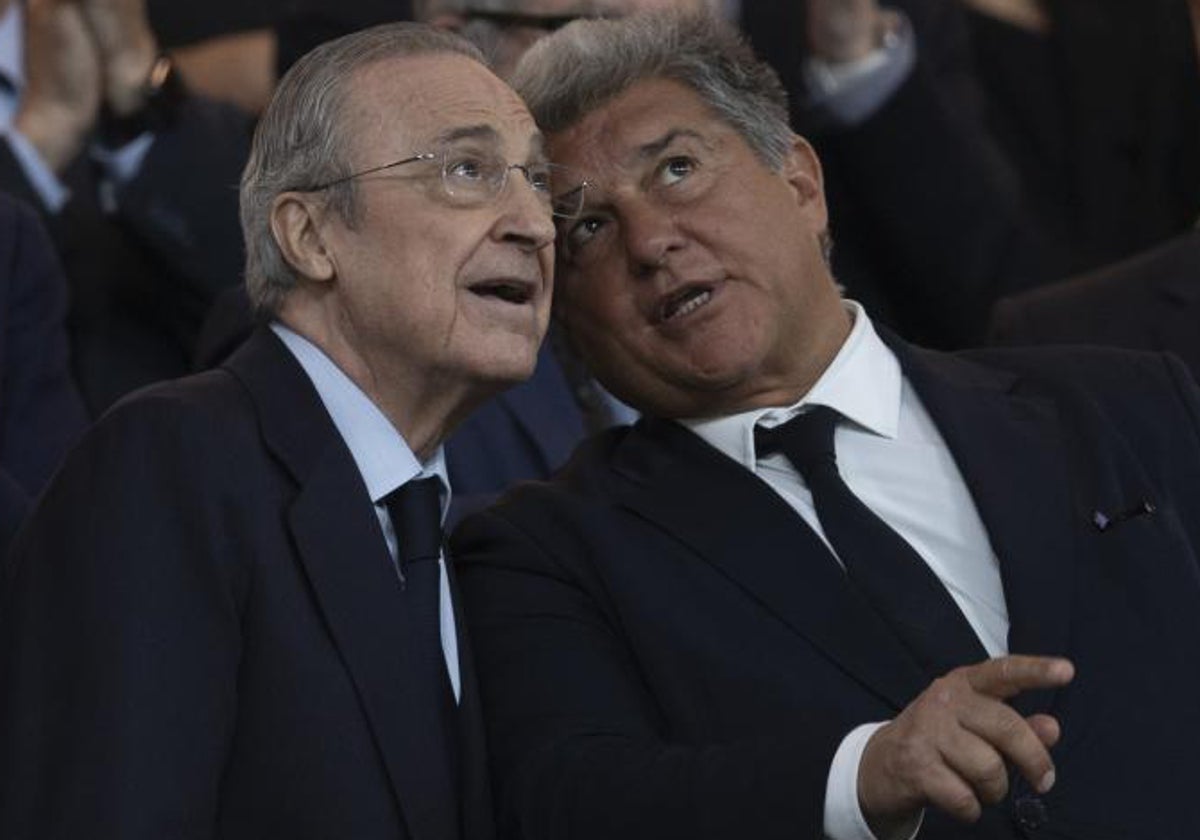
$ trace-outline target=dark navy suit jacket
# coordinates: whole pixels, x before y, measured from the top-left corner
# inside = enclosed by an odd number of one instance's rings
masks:
[[[72,194],[60,212],[42,214],[70,283],[69,320],[73,370],[89,412],[95,417],[121,396],[148,383],[182,375],[190,371],[190,354],[203,319],[219,290],[238,283],[244,258],[237,212],[237,183],[248,152],[251,120],[230,106],[189,96],[182,104],[172,125],[158,132],[135,178],[119,190],[116,215],[102,209],[94,163],[83,154],[60,175]],[[42,210],[41,202],[7,143],[0,142],[0,187]]]
[[[584,415],[571,385],[548,340],[540,348],[535,372],[530,379],[481,404],[448,439],[445,449],[449,477],[453,492],[448,521],[451,525],[494,500],[498,494],[519,481],[545,478],[563,464],[585,433]],[[245,290],[239,286],[221,294],[206,318],[195,349],[196,368],[202,369],[219,364],[253,331],[255,322]]]
[[[0,838],[335,838],[441,840],[447,836],[424,806],[420,746],[426,733],[414,711],[413,683],[394,616],[407,605],[361,474],[306,374],[278,339],[264,329],[219,369],[145,389],[109,411],[71,454],[16,540],[0,597]],[[463,840],[490,840],[492,823],[472,658],[460,616],[462,833]]]
[[[648,420],[590,440],[553,482],[520,488],[494,509],[464,521],[454,539],[479,670],[503,837],[550,838],[775,838],[820,837],[829,764],[841,739],[858,724],[891,719],[931,682],[854,591],[813,532],[766,484],[676,423]],[[1066,689],[1020,696],[1016,708],[1055,714],[1064,730],[1056,750],[1058,785],[1041,798],[1022,783],[976,827],[954,825],[930,812],[922,838],[1147,838],[1183,840],[1200,836],[1200,813],[1194,804],[1200,731],[1200,393],[1175,358],[1110,351],[984,351],[950,357],[895,343],[902,367],[947,442],[981,516],[1000,564],[1013,652],[1066,655],[1077,665],[1077,678]]]
[[[30,499],[38,494],[69,446],[87,425],[83,405],[69,373],[68,345],[64,323],[67,303],[66,283],[52,245],[33,210],[0,192],[0,555],[25,512]]]

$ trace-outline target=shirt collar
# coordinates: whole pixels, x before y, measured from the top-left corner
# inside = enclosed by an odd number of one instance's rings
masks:
[[[428,462],[420,463],[401,435],[377,406],[319,347],[279,322],[272,322],[271,328],[298,360],[315,387],[321,400],[349,449],[373,502],[381,505],[386,496],[405,483],[417,477],[437,477],[441,481],[443,518],[449,505],[450,489],[443,449],[440,445]]]
[[[858,303],[847,300],[843,303],[854,319],[851,331],[832,361],[813,386],[798,402],[789,406],[762,408],[714,419],[684,420],[679,421],[716,449],[752,470],[757,468],[753,433],[756,425],[774,426],[786,421],[810,405],[824,405],[834,409],[859,426],[874,434],[888,438],[896,437],[899,425],[902,391],[902,380],[899,361],[879,337],[866,313]]]
[[[24,89],[25,81],[24,68],[23,11],[19,2],[11,2],[7,11],[0,18],[0,76],[6,79],[18,94]]]

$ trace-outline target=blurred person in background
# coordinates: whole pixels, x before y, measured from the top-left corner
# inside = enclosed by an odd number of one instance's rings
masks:
[[[188,94],[160,49],[146,18],[144,0],[0,0],[0,186],[40,209],[64,265],[70,285],[69,329],[72,346],[72,367],[90,412],[96,415],[123,394],[146,383],[186,372],[202,318],[219,290],[236,282],[242,254],[236,216],[236,180],[246,156],[250,124],[240,112]]]
[[[69,370],[68,342],[64,323],[67,306],[67,285],[51,241],[34,209],[0,192],[0,558],[4,558],[8,543],[23,519],[32,500],[38,496],[70,446],[87,426],[87,415]]]
[[[1197,57],[1197,2],[1190,0],[957,0],[966,13],[977,76],[984,95],[984,114],[988,129],[1018,173],[1031,229],[1039,235],[1049,279],[1057,280],[1127,258],[1187,231],[1200,213],[1200,74]]]

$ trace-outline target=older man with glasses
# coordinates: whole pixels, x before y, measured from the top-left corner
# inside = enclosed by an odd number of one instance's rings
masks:
[[[552,278],[552,179],[541,136],[521,100],[483,65],[479,52],[454,35],[414,24],[394,24],[352,35],[316,49],[284,78],[259,127],[240,190],[249,296],[268,322],[220,369],[146,390],[109,413],[70,456],[17,542],[5,575],[0,653],[0,837],[489,838],[492,827],[475,685],[451,567],[442,549],[441,524],[450,495],[440,444],[477,403],[530,375],[547,325]]]

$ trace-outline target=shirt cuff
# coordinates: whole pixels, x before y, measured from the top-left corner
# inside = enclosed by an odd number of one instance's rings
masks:
[[[810,107],[821,113],[826,121],[841,127],[853,127],[867,120],[898,90],[911,73],[916,62],[916,48],[915,37],[907,17],[898,11],[887,10],[888,21],[880,45],[864,57],[850,62],[833,63],[810,57],[804,63],[802,70],[809,93]]]
[[[44,207],[51,215],[60,212],[70,198],[71,193],[41,156],[37,150],[27,138],[14,128],[7,128],[2,133],[32,189],[36,193]]]
[[[885,722],[862,724],[849,733],[842,741],[833,759],[827,782],[824,813],[824,834],[828,840],[915,840],[923,821],[923,812],[916,817],[911,825],[904,826],[893,835],[883,838],[878,837],[871,831],[860,808],[857,787],[858,771],[863,753],[870,738]]]

